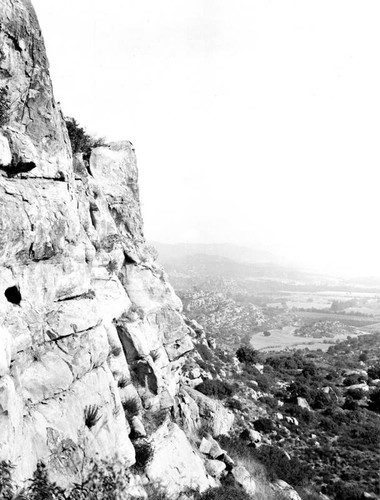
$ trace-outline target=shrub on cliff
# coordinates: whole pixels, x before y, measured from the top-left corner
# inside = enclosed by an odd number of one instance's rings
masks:
[[[2,460],[0,463],[0,498],[6,500],[12,500],[14,493],[14,486],[12,478],[12,475],[14,467],[9,461]]]
[[[263,445],[258,448],[254,448],[245,444],[243,440],[221,435],[218,439],[220,446],[227,451],[231,458],[237,462],[241,463],[249,470],[260,469],[260,466],[269,480],[272,481],[279,479],[283,480],[294,487],[308,484],[312,474],[312,470],[304,466],[298,459],[294,458],[289,459],[287,455],[280,448],[273,446]]]
[[[252,498],[249,494],[244,491],[242,487],[236,484],[223,484],[221,487],[213,488],[207,490],[201,494],[195,495],[195,500],[249,500]]]
[[[379,413],[380,413],[380,389],[378,388],[377,388],[370,394],[368,408],[373,411]]]
[[[102,416],[98,405],[91,405],[86,407],[84,410],[84,417],[85,425],[90,429],[96,425]]]
[[[363,492],[360,487],[353,483],[347,483],[342,481],[338,481],[329,485],[326,489],[326,493],[330,496],[335,500],[361,500],[363,497]]]
[[[10,105],[8,100],[7,93],[5,88],[1,88],[0,91],[0,126],[3,126],[7,124],[9,120]]]
[[[267,418],[258,418],[253,424],[255,430],[259,432],[261,432],[267,434],[273,431],[275,426],[274,425],[273,421]]]
[[[368,377],[372,379],[379,379],[380,377],[380,363],[375,364],[377,365],[371,366],[368,370]]]
[[[143,472],[147,466],[152,460],[154,455],[154,446],[151,442],[144,439],[137,440],[133,443],[135,450],[135,463],[133,467],[137,473]]]
[[[347,395],[351,397],[352,399],[357,400],[363,399],[366,395],[366,394],[363,389],[359,388],[349,388],[347,391]]]
[[[84,128],[80,126],[78,122],[72,117],[66,117],[65,120],[66,125],[71,145],[73,155],[79,153],[83,153],[85,157],[90,154],[92,149],[96,147],[105,145],[104,139],[95,138],[91,136],[86,132]]]
[[[259,448],[252,449],[252,453],[255,458],[266,467],[270,480],[280,479],[285,481],[294,487],[304,485],[308,483],[312,475],[312,471],[301,463],[298,459],[294,458],[289,459],[282,449],[274,446],[264,445]]]
[[[203,344],[195,344],[195,348],[196,350],[200,355],[204,361],[211,361],[215,358],[214,357],[213,353],[209,347]]]
[[[48,475],[45,464],[43,462],[39,462],[28,487],[26,493],[25,497],[29,500],[65,500],[65,495],[63,490],[54,483],[49,480]]]
[[[208,396],[214,397],[220,399],[226,398],[231,396],[233,392],[233,388],[229,383],[218,380],[210,380],[208,379],[203,382],[195,387],[195,389],[204,394]]]
[[[115,462],[97,461],[93,461],[91,465],[91,469],[83,481],[75,486],[65,497],[66,500],[121,500],[128,497],[125,493],[128,487],[130,474],[126,471],[123,463],[116,460]]]
[[[247,377],[248,375],[250,379],[255,381],[256,382],[259,389],[263,392],[268,392],[270,389],[273,382],[273,379],[269,376],[265,374],[262,374],[256,367],[246,363],[244,371]]]

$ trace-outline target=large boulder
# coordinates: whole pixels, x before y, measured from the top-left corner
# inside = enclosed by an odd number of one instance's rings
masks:
[[[241,465],[238,465],[232,469],[232,474],[236,482],[236,483],[243,487],[244,490],[250,495],[254,495],[256,491],[256,484],[254,479],[245,467]]]
[[[150,481],[158,484],[165,489],[170,497],[175,498],[182,491],[188,489],[202,492],[211,487],[216,486],[216,482],[207,472],[204,464],[200,457],[194,450],[187,439],[183,431],[173,422],[163,426],[153,435],[154,452],[153,461],[149,464],[146,472]]]
[[[292,488],[289,484],[282,480],[276,480],[272,485],[272,489],[276,492],[280,492],[283,499],[286,500],[302,500],[298,493]]]
[[[188,387],[186,390],[189,395],[196,403],[199,409],[200,416],[207,425],[212,435],[216,437],[220,435],[227,435],[232,427],[234,421],[234,417],[233,413],[224,407],[222,403],[207,396],[194,389]]]

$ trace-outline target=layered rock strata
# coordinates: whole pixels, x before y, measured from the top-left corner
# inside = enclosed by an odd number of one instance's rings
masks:
[[[94,149],[88,161],[79,156],[72,158],[70,145],[62,114],[54,99],[43,40],[35,13],[29,0],[1,0],[0,63],[0,430],[0,458],[16,464],[16,478],[21,481],[31,476],[39,459],[48,465],[52,479],[65,486],[76,480],[84,463],[96,456],[105,459],[120,458],[128,466],[135,462],[135,450],[130,437],[130,421],[136,435],[145,436],[143,420],[166,409],[169,417],[153,436],[158,455],[149,468],[152,478],[166,473],[176,492],[185,484],[203,490],[214,483],[182,430],[170,420],[169,412],[185,414],[187,406],[179,396],[183,355],[192,349],[191,331],[181,315],[181,303],[144,240],[139,200],[138,177],[134,148],[128,140]],[[132,419],[125,418],[125,409],[132,404],[138,408]],[[176,461],[165,465],[165,449],[176,454]],[[184,480],[185,471],[178,472],[185,463],[189,474]],[[182,410],[177,408],[181,399]]]

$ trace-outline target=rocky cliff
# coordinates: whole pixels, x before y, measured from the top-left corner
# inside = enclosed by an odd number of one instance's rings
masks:
[[[198,407],[182,387],[184,355],[192,349],[191,331],[181,313],[181,303],[144,240],[141,217],[135,152],[130,142],[126,141],[94,149],[89,158],[73,157],[62,114],[54,99],[43,40],[35,13],[29,0],[0,0],[1,29],[0,34],[0,405],[0,459],[7,459],[16,465],[16,477],[20,482],[31,475],[40,459],[46,463],[53,479],[64,486],[76,480],[83,465],[96,456],[102,459],[120,459],[130,466],[135,460],[135,447],[130,436],[143,438],[150,432],[156,451],[147,473],[151,480],[164,479],[173,492],[192,486],[203,490],[216,483],[207,473],[203,462],[178,424],[185,421],[189,434],[192,426],[200,424]],[[128,419],[128,409],[132,406],[134,414]]]

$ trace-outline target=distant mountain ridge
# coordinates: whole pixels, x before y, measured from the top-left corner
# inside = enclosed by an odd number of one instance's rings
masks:
[[[294,268],[282,266],[270,263],[259,263],[240,262],[227,258],[213,255],[195,254],[182,257],[173,258],[172,261],[165,261],[165,267],[168,273],[176,271],[188,273],[190,275],[195,273],[200,276],[221,277],[238,279],[253,278],[282,279],[301,280],[306,278],[305,274]]]
[[[207,255],[230,259],[236,262],[247,263],[278,263],[279,259],[273,254],[268,251],[255,248],[252,248],[225,243],[206,244],[198,243],[184,243],[168,244],[153,241],[149,243],[157,249],[159,256],[159,261],[163,263],[166,262],[172,262],[177,259],[195,255]]]

